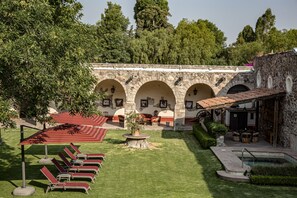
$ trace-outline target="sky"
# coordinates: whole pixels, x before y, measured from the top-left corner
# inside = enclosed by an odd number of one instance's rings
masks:
[[[169,18],[169,22],[176,27],[183,18],[190,20],[206,19],[215,24],[224,33],[227,38],[227,45],[235,42],[239,32],[247,25],[250,25],[254,29],[258,18],[263,15],[268,8],[271,8],[272,12],[276,17],[276,22],[275,26],[280,30],[287,29],[297,29],[297,0],[168,0],[169,10],[172,16]],[[83,6],[83,13],[82,22],[90,24],[94,24],[101,19],[101,15],[107,7],[107,2],[110,1],[118,4],[122,7],[122,11],[125,16],[129,18],[130,23],[135,29],[135,22],[133,17],[134,13],[133,9],[136,1],[137,0],[78,0]]]

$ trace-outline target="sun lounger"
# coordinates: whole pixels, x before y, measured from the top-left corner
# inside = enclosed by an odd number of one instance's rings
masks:
[[[96,159],[91,159],[93,160],[89,159],[85,160],[79,159],[66,147],[65,146],[64,150],[67,155],[72,159],[72,163],[74,164],[87,165],[92,164],[90,165],[94,164],[99,166],[102,167],[102,160]]]
[[[62,153],[58,153],[59,156],[67,167],[68,172],[69,171],[80,172],[95,172],[97,175],[99,171],[99,167],[97,166],[85,166],[81,165],[77,166],[70,163],[70,162]]]
[[[47,186],[46,194],[49,190],[60,189],[66,190],[69,189],[83,189],[88,195],[88,190],[90,190],[91,189],[88,183],[84,182],[61,182],[56,179],[48,169],[44,166],[44,167],[40,169],[40,170],[49,181],[50,183],[48,187]]]
[[[105,160],[105,154],[100,153],[94,154],[96,153],[87,154],[83,153],[79,150],[77,146],[76,146],[72,143],[70,143],[71,148],[76,152],[76,156],[79,158],[90,159],[94,158],[98,158],[104,160]]]
[[[56,178],[59,180],[64,179],[70,180],[71,179],[76,179],[80,178],[78,179],[84,178],[89,179],[93,182],[94,182],[95,176],[93,173],[77,173],[69,172],[59,164],[59,162],[54,158],[53,157],[52,161],[56,168],[58,169],[59,173]]]

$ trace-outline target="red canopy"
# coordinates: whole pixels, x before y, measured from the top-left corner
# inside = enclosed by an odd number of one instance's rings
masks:
[[[101,126],[106,122],[107,118],[103,116],[95,115],[88,117],[84,117],[78,114],[72,115],[67,112],[62,112],[64,113],[55,114],[51,114],[51,116],[55,122],[60,123],[76,124],[81,125],[100,126]]]
[[[21,145],[36,144],[57,144],[75,142],[102,142],[102,141],[106,134],[107,130],[102,128],[97,128],[85,126],[76,125],[64,124],[65,125],[61,125],[43,130],[42,130],[23,140],[20,144]]]

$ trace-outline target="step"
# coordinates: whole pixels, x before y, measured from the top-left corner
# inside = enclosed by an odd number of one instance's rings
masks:
[[[217,171],[217,175],[221,178],[228,181],[240,182],[244,182],[249,183],[250,181],[248,176],[244,176],[243,174],[239,175],[240,174],[235,174],[229,173],[223,170],[219,170],[221,171]]]

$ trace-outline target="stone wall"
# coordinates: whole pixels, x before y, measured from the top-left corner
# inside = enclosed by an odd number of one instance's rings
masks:
[[[255,68],[254,66],[255,71],[254,76],[257,82],[254,86],[263,87],[268,87],[287,90],[287,93],[285,97],[281,99],[280,105],[279,130],[279,138],[278,143],[285,147],[289,147],[293,149],[297,150],[297,85],[297,55],[293,51],[281,53],[266,55],[261,57],[257,57],[254,62]],[[292,87],[290,91],[290,87]]]
[[[98,84],[107,80],[114,80],[122,87],[125,94],[126,101],[125,108],[125,112],[133,111],[136,107],[135,100],[136,94],[143,85],[149,82],[158,81],[165,83],[172,91],[175,98],[174,117],[175,124],[179,125],[183,125],[185,121],[185,97],[192,86],[198,84],[203,84],[208,86],[211,90],[214,96],[218,96],[225,95],[232,86],[240,84],[244,85],[251,89],[254,89],[254,74],[250,67],[222,66],[215,66],[171,65],[151,65],[129,64],[100,64],[94,63],[93,65],[94,71],[93,71],[98,80]]]

